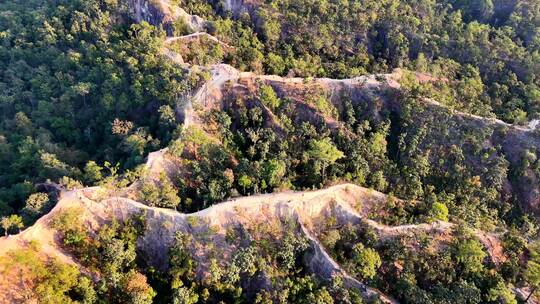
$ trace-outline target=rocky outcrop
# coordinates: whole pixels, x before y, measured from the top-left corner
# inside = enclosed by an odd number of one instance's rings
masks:
[[[140,22],[145,21],[157,27],[163,28],[166,32],[168,36],[174,36],[174,27],[173,23],[177,20],[181,20],[188,26],[191,31],[197,32],[202,31],[206,28],[207,22],[203,19],[197,16],[188,14],[186,11],[179,7],[172,5],[169,0],[129,0],[129,7],[132,15],[136,22]]]
[[[248,7],[249,3],[245,3],[250,1],[248,0],[224,0],[223,2],[225,10],[231,12],[233,16],[237,18],[239,16],[243,13],[248,11]]]

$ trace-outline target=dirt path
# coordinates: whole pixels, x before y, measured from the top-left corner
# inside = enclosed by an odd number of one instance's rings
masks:
[[[244,210],[253,217],[257,217],[264,210],[282,208],[281,216],[298,216],[302,223],[311,224],[314,217],[321,215],[324,208],[328,208],[328,202],[333,201],[341,202],[338,206],[343,212],[343,216],[348,217],[351,221],[364,222],[373,228],[384,238],[392,238],[417,231],[423,231],[431,233],[449,233],[455,228],[455,224],[447,222],[439,221],[428,223],[393,226],[384,225],[372,220],[367,217],[368,211],[360,213],[353,207],[360,200],[363,210],[372,210],[380,207],[386,200],[386,196],[378,192],[351,184],[344,184],[321,190],[302,192],[285,192],[243,197],[230,200],[210,207],[198,212],[188,215],[193,216],[213,218],[220,218],[232,210]],[[506,260],[498,234],[489,233],[476,229],[472,232],[484,245],[494,263],[498,265]],[[150,153],[146,166],[149,172],[165,170],[165,150]],[[164,212],[175,212],[165,208]],[[290,210],[286,215],[283,208]],[[220,225],[223,223],[217,220],[216,224]]]
[[[111,218],[126,219],[133,214],[145,211],[147,215],[147,232],[139,244],[143,251],[148,250],[158,263],[166,258],[166,250],[173,240],[177,230],[197,234],[190,223],[195,218],[206,227],[214,227],[218,229],[214,240],[207,241],[222,246],[228,246],[222,239],[229,225],[256,225],[260,220],[269,221],[296,218],[300,225],[301,229],[312,245],[313,253],[309,265],[313,272],[324,278],[330,278],[334,275],[342,276],[348,286],[358,288],[366,296],[378,295],[388,303],[397,303],[378,291],[365,285],[350,275],[328,254],[315,236],[314,232],[307,227],[313,227],[314,220],[329,216],[328,212],[333,212],[337,216],[356,223],[365,222],[375,229],[384,239],[418,231],[437,232],[442,233],[452,231],[454,224],[443,222],[415,225],[387,226],[368,219],[366,215],[357,211],[360,207],[364,210],[381,207],[369,204],[381,204],[385,202],[383,194],[351,184],[343,184],[320,190],[304,192],[287,192],[250,196],[233,199],[190,214],[185,214],[169,209],[153,208],[127,198],[111,197],[99,200],[103,188],[95,187],[63,192],[60,201],[50,213],[43,217],[33,226],[14,236],[0,238],[0,255],[17,248],[32,240],[40,240],[44,254],[57,257],[67,263],[76,263],[70,256],[62,251],[56,240],[54,231],[49,227],[50,219],[63,210],[75,207],[82,209],[81,215],[88,223],[89,228],[96,229],[106,220]],[[480,231],[474,231],[476,235],[484,245],[494,262],[498,263],[502,256],[502,248],[497,237]],[[146,167],[150,170],[163,167],[162,160],[164,153],[155,153],[150,156]],[[204,257],[204,251],[199,256]]]
[[[314,84],[318,84],[329,90],[331,97],[345,88],[358,87],[365,88],[367,92],[386,86],[396,88],[400,87],[399,80],[402,73],[398,69],[395,73],[362,76],[348,79],[314,78],[309,79],[296,77],[290,78],[273,75],[261,75],[250,72],[241,72],[227,64],[218,64],[210,66],[211,76],[210,80],[201,87],[195,94],[192,100],[193,104],[203,106],[203,108],[208,108],[214,105],[221,100],[223,84],[229,81],[233,82],[237,82],[241,79],[249,79],[281,84],[295,84],[299,85]],[[480,121],[489,125],[498,125],[514,129],[520,132],[534,132],[540,123],[540,120],[532,120],[526,126],[511,124],[495,118],[488,118],[477,115],[455,110],[451,110],[453,114],[459,116]],[[426,98],[423,101],[427,104],[446,109],[450,108],[432,99]],[[168,54],[169,58],[176,60],[173,52]],[[383,83],[377,79],[384,79]]]
[[[44,255],[56,258],[65,263],[75,265],[77,264],[74,258],[68,253],[60,249],[59,239],[58,241],[53,230],[50,226],[52,218],[62,209],[73,204],[78,204],[79,199],[76,196],[76,192],[64,192],[61,197],[62,206],[57,206],[49,213],[43,216],[39,219],[30,227],[15,235],[0,237],[0,256],[4,255],[9,251],[27,246],[31,241],[37,241],[41,247],[41,251]]]
[[[319,83],[329,88],[332,95],[343,86],[360,86],[368,89],[379,88],[383,85],[379,79],[385,79],[385,85],[399,89],[399,80],[402,75],[400,70],[394,73],[386,74],[361,76],[348,79],[314,78],[287,78],[274,75],[260,75],[249,72],[240,72],[230,65],[222,64],[217,64],[210,67],[212,77],[195,95],[193,102],[203,104],[205,107],[215,102],[207,98],[211,96],[222,96],[218,92],[224,82],[229,81],[237,80],[241,77],[249,77],[261,80],[285,83],[295,83],[299,84],[309,82]],[[183,36],[175,37],[169,37],[164,41],[166,45],[179,40],[192,39],[204,36],[228,48],[233,48],[233,47],[221,41],[217,38],[207,33],[205,28],[209,22],[198,16],[189,14],[181,8],[170,4],[169,0],[159,0],[154,5],[158,8],[170,19],[175,20],[181,17],[195,33]],[[460,111],[454,111],[454,114],[478,120],[488,124],[495,124],[511,128],[523,132],[533,132],[540,123],[540,120],[533,120],[529,122],[525,126],[510,124],[498,119],[488,118]],[[142,13],[144,9],[143,3],[149,0],[133,0],[135,3],[135,10],[138,21],[143,20]],[[175,62],[187,66],[183,61],[181,56],[166,48],[164,53]],[[242,2],[227,0],[226,7],[230,10],[237,10],[243,6]],[[447,109],[448,107],[432,99],[426,98],[424,101],[428,104]],[[419,77],[431,79],[429,75],[423,74]]]
[[[512,124],[508,123],[496,118],[489,118],[469,113],[455,110],[452,110],[453,113],[459,116],[471,118],[472,119],[481,121],[487,124],[503,126],[504,127],[512,128],[518,131],[525,132],[534,132],[539,124],[540,120],[532,120],[525,125],[520,125]],[[425,98],[424,101],[425,103],[436,106],[442,108],[449,109],[448,107],[435,100],[429,98]]]
[[[71,256],[60,249],[55,233],[50,227],[50,220],[61,211],[73,207],[82,207],[85,213],[80,215],[88,219],[90,227],[98,227],[101,221],[112,217],[125,218],[144,209],[151,218],[149,222],[156,232],[142,238],[143,247],[152,249],[154,254],[159,255],[156,248],[165,248],[172,239],[175,232],[189,227],[188,219],[195,217],[201,219],[210,226],[217,226],[222,232],[233,223],[259,220],[263,213],[277,219],[297,217],[303,232],[310,241],[315,251],[310,264],[314,272],[326,278],[335,274],[343,276],[350,285],[358,288],[366,295],[377,294],[387,299],[387,303],[396,303],[376,290],[368,287],[348,274],[339,264],[335,262],[308,228],[315,217],[323,216],[330,206],[337,203],[349,216],[365,222],[374,228],[384,237],[392,237],[417,231],[428,231],[445,232],[453,229],[454,224],[443,222],[428,224],[393,226],[386,226],[369,219],[352,208],[357,201],[372,195],[373,191],[350,184],[344,184],[317,191],[301,192],[286,192],[238,198],[218,204],[196,213],[184,214],[168,209],[153,208],[126,198],[112,197],[102,200],[92,199],[93,195],[101,189],[97,187],[63,192],[60,201],[52,211],[40,219],[32,226],[17,235],[0,238],[0,255],[22,246],[33,240],[38,240],[42,245],[43,254],[56,257],[66,263],[77,264]],[[333,90],[337,90],[344,86],[359,86],[368,88],[379,88],[382,84],[378,79],[383,76],[391,86],[400,86],[395,74],[365,76],[348,79],[335,79],[323,78],[307,80],[303,78],[288,78],[272,75],[258,75],[247,72],[241,72],[226,63],[210,66],[211,78],[189,99],[185,109],[185,127],[198,121],[193,109],[197,105],[207,109],[222,99],[222,86],[229,81],[235,82],[242,78],[251,78],[265,81],[301,84],[308,82],[321,84]],[[172,8],[168,0],[158,0],[163,10],[168,10],[173,18],[184,18],[197,33],[185,36],[167,38],[166,44],[182,39],[191,39],[204,36],[221,43],[217,38],[203,32],[206,21],[196,16],[190,15],[180,8]],[[484,245],[495,263],[499,263],[504,258],[499,239],[494,235],[475,230],[475,234]],[[531,132],[538,122],[531,122],[531,127],[515,126],[496,119],[490,119],[462,112],[454,112],[458,115],[511,127],[524,132]],[[163,169],[163,152],[150,154],[147,169],[159,171]],[[142,20],[144,12],[143,0],[136,0],[138,17]],[[178,63],[182,60],[169,51],[167,55]],[[447,108],[434,100],[427,100],[431,105]]]
[[[53,210],[34,225],[18,235],[0,239],[0,254],[18,247],[35,238],[41,241],[46,255],[60,257],[64,262],[75,263],[71,258],[63,253],[54,239],[56,234],[48,225],[55,215],[70,208],[79,208],[81,215],[87,221],[89,229],[95,229],[105,220],[113,218],[126,219],[133,214],[145,211],[147,215],[147,229],[151,232],[144,235],[139,245],[149,250],[156,256],[165,253],[177,230],[194,233],[190,223],[196,217],[199,223],[205,223],[206,226],[219,228],[220,234],[224,235],[228,226],[237,224],[252,225],[262,219],[279,221],[291,218],[297,219],[303,232],[312,245],[313,254],[309,264],[313,272],[329,280],[335,275],[343,276],[348,287],[356,287],[366,296],[372,297],[377,295],[386,303],[397,303],[375,289],[370,288],[351,276],[334,261],[304,223],[309,225],[314,217],[320,217],[336,200],[339,205],[349,206],[372,191],[353,185],[345,184],[317,191],[303,192],[286,192],[243,197],[221,203],[195,213],[185,214],[169,209],[153,208],[127,198],[112,197],[101,200],[95,200],[103,189],[95,187],[63,192],[60,200]],[[149,158],[147,169],[161,168],[160,159],[163,154],[155,153]],[[167,223],[168,228],[162,227]]]

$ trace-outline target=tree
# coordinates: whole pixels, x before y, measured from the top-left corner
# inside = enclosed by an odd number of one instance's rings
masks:
[[[80,294],[81,296],[81,301],[79,301],[83,304],[92,304],[96,302],[97,301],[97,297],[96,292],[93,285],[93,281],[90,279],[86,277],[80,277],[77,285],[75,288],[76,293]]]
[[[292,270],[295,264],[298,254],[306,250],[309,245],[306,239],[301,237],[297,237],[294,233],[288,232],[283,239],[281,245],[281,249],[277,254],[281,261],[281,264],[285,269]]]
[[[159,180],[156,184],[154,181],[148,180],[143,181],[142,185],[139,192],[139,199],[144,202],[150,206],[175,209],[180,203],[180,199],[176,189],[163,172],[159,176]]]
[[[155,206],[159,204],[160,200],[160,192],[158,187],[154,182],[150,181],[143,181],[139,193],[139,200],[150,206]]]
[[[219,263],[217,259],[213,258],[210,261],[210,265],[208,269],[208,275],[205,279],[205,284],[210,286],[219,290],[222,284],[221,285],[221,280],[224,275],[225,274],[224,269]]]
[[[149,304],[153,303],[152,299],[155,297],[156,293],[152,288],[147,282],[147,277],[137,271],[131,271],[123,277],[123,291],[127,297],[126,302],[136,304]]]
[[[259,97],[261,101],[264,105],[268,107],[272,110],[276,110],[281,105],[281,101],[277,96],[275,92],[271,86],[269,85],[261,85],[259,89]]]
[[[363,244],[359,243],[353,247],[352,251],[354,266],[357,273],[364,279],[372,279],[376,274],[378,269],[382,264],[381,258],[377,252],[373,249],[369,248],[365,248]]]
[[[39,216],[44,214],[50,210],[51,206],[48,195],[45,193],[38,192],[30,195],[26,201],[25,207],[22,209],[22,213],[24,214],[27,219],[27,222],[32,221],[39,217]]]
[[[287,172],[286,163],[283,161],[275,159],[271,159],[263,164],[263,168],[262,173],[263,177],[267,184],[271,189],[278,186],[283,182],[283,178]]]
[[[160,202],[158,206],[159,207],[167,208],[176,209],[180,203],[180,199],[174,186],[169,180],[163,172],[160,175],[159,183],[161,188],[160,195]]]
[[[483,22],[489,21],[489,18],[491,18],[494,12],[494,5],[492,0],[478,0],[474,1],[460,0],[454,0],[456,7],[461,9],[464,11],[465,19],[469,21],[476,20]]]
[[[133,268],[136,257],[136,235],[131,226],[121,224],[114,220],[110,225],[103,226],[98,233],[97,240],[98,245],[95,251],[97,262],[103,274],[103,279],[100,283],[103,289],[108,290],[112,293],[111,297],[121,297],[117,288],[121,286],[125,286],[128,274]]]
[[[424,53],[419,53],[415,63],[416,70],[417,70],[420,72],[427,72],[428,66],[428,61],[427,61],[425,56]]]
[[[8,274],[17,273],[17,282],[23,286],[23,296],[26,301],[48,304],[65,303],[73,303],[72,296],[91,300],[92,286],[86,286],[87,293],[81,293],[79,287],[91,281],[82,276],[75,266],[63,263],[54,258],[48,259],[46,262],[41,255],[39,249],[39,245],[35,242],[30,242],[28,247],[21,249],[17,249],[10,251],[4,256],[0,257],[0,275],[4,276]],[[81,302],[87,304],[89,302]]]
[[[246,188],[250,188],[252,185],[252,181],[250,177],[246,175],[243,175],[238,178],[238,183],[242,188],[244,193],[246,192]]]
[[[14,214],[6,217],[2,217],[1,221],[0,219],[0,224],[4,230],[4,232],[6,236],[11,232],[16,229],[18,231],[24,227],[23,220],[21,216]]]
[[[175,289],[173,293],[173,304],[193,304],[198,303],[199,299],[199,297],[198,293],[190,288],[182,287],[178,287],[180,288]]]
[[[241,248],[236,251],[232,259],[232,264],[238,268],[240,276],[244,274],[248,276],[248,277],[252,277],[258,270],[257,264],[258,258],[257,251],[254,246],[249,246],[251,247]]]
[[[95,161],[92,160],[87,162],[84,168],[84,172],[83,177],[85,183],[90,185],[100,181],[103,179],[103,173],[102,175],[103,167],[99,166]]]
[[[171,106],[167,105],[163,105],[158,108],[159,117],[159,121],[160,125],[164,130],[168,130],[176,125],[176,116],[174,111]]]
[[[281,32],[281,23],[278,15],[274,13],[274,14],[269,10],[259,9],[257,13],[261,21],[261,31],[264,38],[269,45],[273,45],[279,40]]]
[[[333,304],[334,300],[326,288],[317,283],[314,276],[305,276],[297,277],[292,280],[289,280],[288,285],[288,292],[284,293],[287,297],[282,300],[283,302],[303,304],[313,303],[320,304]]]
[[[87,82],[76,83],[76,85],[71,86],[72,94],[76,96],[81,96],[83,99],[83,103],[86,107],[86,94],[87,96],[90,92],[92,88],[92,84]]]
[[[430,221],[448,221],[448,214],[449,212],[447,206],[443,203],[438,202],[434,202],[429,212],[429,215]]]
[[[540,241],[534,241],[529,247],[529,252],[531,257],[527,264],[524,276],[527,282],[531,285],[532,289],[525,302],[533,295],[540,286]]]
[[[58,159],[57,155],[52,153],[45,152],[44,150],[39,151],[40,157],[40,173],[43,177],[47,176],[54,179],[60,178],[64,176],[69,176],[73,174],[73,168],[69,166],[69,165]]]
[[[487,254],[485,252],[481,243],[475,239],[470,238],[462,240],[458,240],[454,245],[454,253],[456,261],[460,264],[465,273],[477,273],[483,270],[483,261]]]
[[[516,301],[515,296],[511,289],[507,287],[505,283],[503,281],[499,281],[496,286],[490,289],[488,295],[488,300],[491,301],[498,303],[509,304],[517,304],[517,299]]]
[[[192,236],[181,232],[177,232],[173,245],[169,249],[168,255],[169,269],[169,275],[171,279],[171,288],[177,289],[183,286],[185,281],[190,281],[195,278],[196,262],[192,257],[188,247],[192,246]]]
[[[80,275],[79,270],[74,266],[66,264],[62,264],[58,261],[54,261],[52,265],[46,266],[48,269],[44,274],[45,278],[43,278],[45,282],[40,283],[35,289],[41,303],[47,304],[64,303],[69,303],[70,298],[69,293],[77,287],[78,283],[78,278]]]
[[[139,130],[139,131],[124,137],[121,145],[121,149],[125,152],[129,154],[133,157],[140,157],[143,155],[148,144],[151,140],[151,137],[146,135],[146,132]]]
[[[338,275],[333,275],[331,284],[330,289],[335,299],[340,299],[341,301],[340,303],[356,304],[360,304],[364,303],[362,296],[359,290],[354,288],[350,288],[344,284],[343,276]]]
[[[326,137],[320,140],[311,140],[309,147],[308,154],[310,157],[322,163],[322,175],[324,180],[325,174],[325,169],[330,165],[334,163],[339,159],[344,158],[344,153],[334,146],[330,138]]]
[[[269,53],[265,59],[267,60],[265,62],[267,71],[272,74],[281,75],[285,72],[286,66],[284,59],[279,55],[274,53]]]
[[[386,179],[382,170],[378,170],[373,173],[369,176],[369,182],[370,184],[375,190],[380,191],[385,191],[388,186],[388,182]]]

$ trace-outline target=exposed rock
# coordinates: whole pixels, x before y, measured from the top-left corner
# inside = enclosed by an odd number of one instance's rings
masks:
[[[244,0],[225,0],[224,3],[224,8],[228,11],[229,11],[236,17],[240,16],[242,13],[247,11],[247,8]]]
[[[186,25],[193,31],[198,32],[202,31],[206,28],[207,22],[203,19],[197,16],[188,14],[186,11],[179,7],[171,5],[170,0],[129,0],[129,7],[133,16],[137,22],[145,21],[157,27],[162,27],[166,32],[168,36],[174,36],[174,31],[173,22],[179,19],[183,20]]]

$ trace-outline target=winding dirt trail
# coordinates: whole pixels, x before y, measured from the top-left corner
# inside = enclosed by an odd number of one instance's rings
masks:
[[[206,37],[214,42],[219,44],[228,49],[234,49],[234,47],[227,44],[204,31],[198,31],[188,35],[173,37],[169,37],[164,41],[165,47],[164,54],[173,61],[185,67],[195,67],[202,70],[206,69],[211,72],[211,77],[195,94],[192,100],[193,103],[202,105],[206,107],[220,100],[222,96],[222,85],[227,82],[237,82],[241,79],[250,79],[285,84],[319,84],[323,87],[327,88],[331,96],[345,88],[360,87],[370,90],[378,89],[384,86],[395,88],[400,88],[399,82],[403,73],[399,68],[394,73],[382,74],[375,74],[343,79],[321,78],[284,77],[276,75],[270,75],[258,74],[251,72],[242,72],[227,64],[216,64],[208,67],[194,66],[184,62],[180,55],[170,50],[167,46],[177,41],[195,39],[201,37]],[[424,98],[423,100],[426,104],[450,110],[456,115],[463,117],[481,121],[486,124],[503,126],[509,128],[522,132],[534,132],[540,124],[540,120],[536,119],[522,125],[511,124],[496,118],[490,118],[451,109],[437,101],[430,98]],[[429,75],[419,75],[420,78],[425,78],[432,79]]]
[[[208,67],[197,67],[201,69],[208,69],[211,75],[210,79],[197,90],[190,102],[196,107],[198,106],[207,109],[218,104],[223,96],[223,85],[228,82],[237,83],[241,80],[250,79],[254,81],[262,81],[276,84],[319,85],[330,92],[330,96],[334,96],[345,88],[362,88],[368,93],[382,88],[386,86],[393,88],[400,88],[399,81],[402,75],[401,71],[397,70],[393,73],[361,76],[353,78],[347,79],[315,78],[284,77],[275,75],[262,75],[249,72],[242,72],[227,64],[218,64]],[[430,98],[423,98],[425,104],[451,111],[454,115],[482,122],[487,125],[495,125],[509,128],[524,133],[535,132],[540,122],[540,120],[533,120],[525,125],[521,125],[511,124],[495,118],[490,118],[451,109],[444,105]],[[186,66],[190,66],[179,59],[179,55],[167,49],[166,54],[170,59],[179,62]],[[192,113],[191,117],[195,117]]]
[[[386,201],[383,194],[351,184],[343,184],[321,190],[305,192],[286,192],[243,197],[230,200],[191,214],[185,214],[169,209],[153,208],[124,197],[107,197],[100,199],[104,192],[103,188],[95,187],[63,192],[60,200],[56,207],[33,226],[16,235],[0,239],[0,256],[10,250],[23,246],[33,240],[39,240],[44,249],[44,254],[57,257],[66,263],[77,264],[69,255],[61,250],[55,236],[55,232],[50,227],[50,220],[57,214],[71,208],[77,208],[91,230],[96,229],[105,222],[114,218],[123,220],[143,211],[147,214],[147,232],[139,241],[139,248],[148,253],[154,263],[159,264],[165,262],[167,249],[172,243],[177,230],[197,236],[201,234],[209,227],[214,227],[216,234],[203,241],[214,244],[224,250],[224,257],[233,250],[225,241],[225,234],[228,228],[237,225],[260,225],[261,222],[280,221],[287,219],[296,219],[300,226],[302,232],[311,243],[312,253],[309,263],[311,270],[322,278],[329,279],[335,275],[342,276],[347,286],[357,288],[367,297],[379,296],[385,303],[398,303],[377,290],[369,287],[347,273],[326,251],[310,228],[317,219],[325,218],[332,214],[345,221],[356,223],[362,222],[367,223],[378,231],[383,237],[392,237],[420,230],[431,232],[449,232],[455,226],[451,223],[439,222],[432,224],[427,224],[396,226],[385,226],[368,219],[367,215],[359,213],[357,209],[379,207],[371,204],[382,204]],[[204,246],[194,253],[204,265],[207,254]],[[160,166],[160,154],[155,154],[149,162],[149,168]],[[491,256],[494,251],[489,248],[499,246],[483,241]],[[199,227],[193,227],[193,222],[204,223]]]

